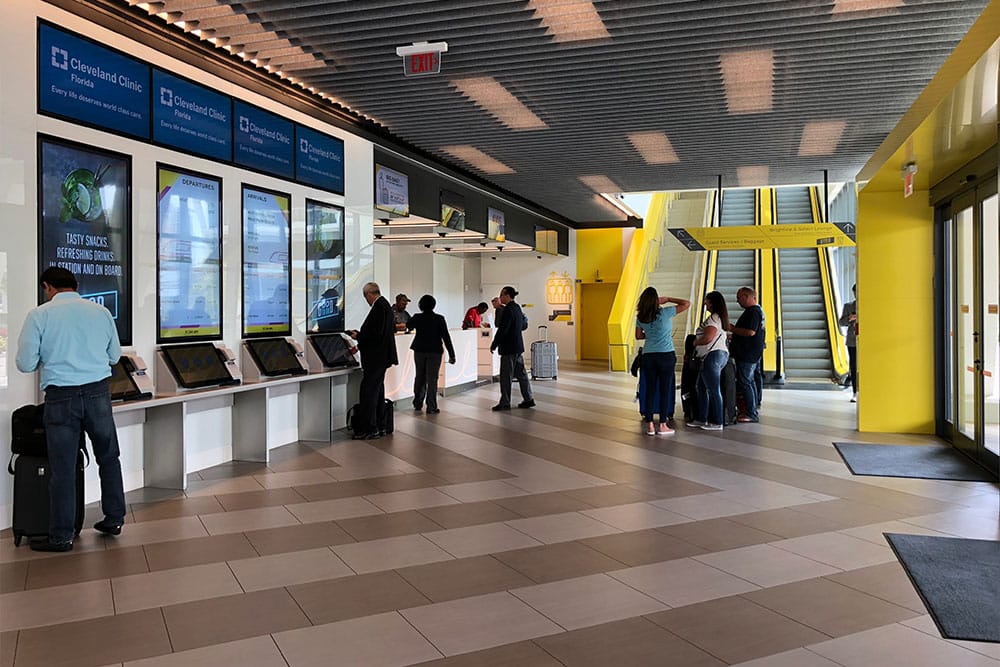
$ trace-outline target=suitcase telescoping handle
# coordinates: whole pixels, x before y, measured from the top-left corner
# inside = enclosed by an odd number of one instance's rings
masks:
[[[545,325],[538,325],[538,335],[540,340],[544,342],[548,342],[548,327]]]

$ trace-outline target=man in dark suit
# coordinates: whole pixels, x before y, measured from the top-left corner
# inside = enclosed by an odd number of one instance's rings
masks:
[[[360,330],[351,330],[350,335],[358,341],[363,374],[360,388],[359,409],[354,436],[355,439],[373,439],[381,436],[378,424],[379,409],[385,404],[384,381],[386,370],[391,366],[399,364],[394,338],[395,326],[392,307],[386,299],[381,296],[379,285],[370,281],[363,288],[363,296],[371,308]]]
[[[512,379],[518,379],[522,398],[519,408],[530,408],[535,406],[523,359],[524,345],[522,333],[527,327],[527,321],[520,306],[514,300],[518,293],[512,286],[504,286],[495,304],[499,304],[496,311],[495,322],[496,332],[490,351],[499,350],[500,358],[500,401],[492,411],[511,410],[511,401]]]

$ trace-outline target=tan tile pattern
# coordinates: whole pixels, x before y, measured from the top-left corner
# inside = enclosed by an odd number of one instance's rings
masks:
[[[834,392],[767,391],[761,424],[709,434],[681,427],[669,441],[646,438],[636,431],[632,377],[607,373],[601,365],[562,363],[559,382],[538,386],[536,410],[490,413],[495,387],[448,397],[448,409],[434,420],[400,411],[392,438],[355,443],[339,434],[330,443],[298,443],[272,450],[269,464],[232,462],[191,474],[188,493],[151,489],[129,492],[129,522],[120,538],[106,538],[87,528],[70,554],[42,554],[12,547],[9,531],[0,534],[0,667],[43,664],[177,666],[230,664],[254,667],[342,664],[518,665],[718,665],[737,662],[765,667],[894,664],[1000,665],[1000,653],[975,643],[941,641],[919,598],[880,535],[884,530],[996,538],[997,486],[850,477],[830,443],[855,437],[853,407]]]

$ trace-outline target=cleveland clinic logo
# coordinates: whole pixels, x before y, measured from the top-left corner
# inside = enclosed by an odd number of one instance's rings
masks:
[[[250,131],[250,123],[248,118],[244,116],[240,116],[239,123],[239,130],[245,133]]]
[[[56,68],[68,71],[69,67],[68,63],[69,59],[68,52],[64,49],[54,46],[51,49],[51,65]]]
[[[310,145],[307,139],[300,139],[299,151],[303,153],[308,154],[310,150]]]
[[[161,87],[160,92],[160,104],[165,107],[173,107],[173,103],[174,99],[172,90],[165,87]]]

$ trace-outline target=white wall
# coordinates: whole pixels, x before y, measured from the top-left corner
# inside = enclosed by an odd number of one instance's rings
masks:
[[[224,342],[235,351],[239,347],[241,314],[241,182],[292,194],[292,285],[293,336],[304,340],[305,296],[305,248],[304,203],[305,197],[346,207],[346,316],[348,328],[358,327],[368,311],[360,287],[374,277],[372,194],[373,153],[371,143],[264,98],[37,0],[0,1],[0,24],[5,27],[0,47],[0,159],[0,257],[7,262],[7,292],[0,301],[7,304],[8,353],[0,358],[0,442],[10,442],[10,413],[15,407],[38,400],[37,377],[17,372],[13,360],[17,339],[25,314],[37,304],[37,276],[36,135],[40,132],[132,155],[132,263],[133,347],[153,366],[156,331],[156,165],[158,161],[223,178],[223,302]],[[41,17],[145,61],[344,140],[345,144],[345,196],[340,196],[36,114],[36,17]],[[11,476],[0,474],[0,525],[10,520]]]

